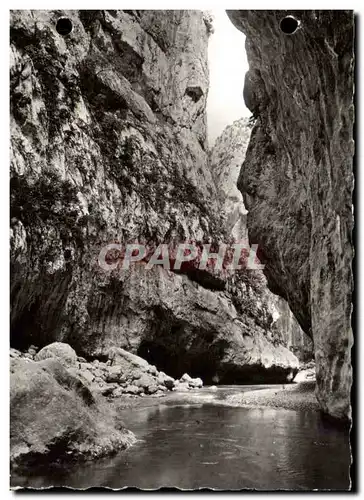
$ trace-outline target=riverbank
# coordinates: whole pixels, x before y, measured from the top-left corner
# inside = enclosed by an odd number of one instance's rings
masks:
[[[290,410],[303,411],[319,411],[319,407],[318,402],[315,396],[315,381],[308,381],[296,384],[282,386],[284,387],[249,391],[241,394],[232,395],[227,397],[227,404],[244,407],[270,407]]]
[[[132,408],[141,408],[150,407],[161,404],[169,406],[187,404],[193,405],[210,404],[251,408],[256,407],[267,407],[299,411],[319,411],[319,406],[315,396],[315,381],[306,381],[297,384],[260,386],[220,386],[213,389],[207,386],[202,389],[186,392],[173,391],[165,395],[159,396],[132,397],[120,399],[111,403],[116,406],[117,411],[121,411]]]

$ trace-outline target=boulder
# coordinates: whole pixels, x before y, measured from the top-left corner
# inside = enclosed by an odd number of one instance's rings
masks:
[[[145,389],[145,391],[148,395],[149,394],[153,394],[157,392],[158,390],[158,385],[155,383],[151,384]]]
[[[144,391],[142,387],[135,386],[137,385],[131,385],[131,384],[127,386],[123,392],[130,394],[139,394]]]
[[[87,370],[76,370],[76,374],[88,384],[90,384],[95,380],[95,376],[93,375],[91,371]]]
[[[183,383],[179,383],[176,387],[177,392],[178,391],[185,392],[190,390],[190,387],[188,382],[181,382]]]
[[[142,376],[133,382],[137,387],[141,387],[142,388],[146,391],[150,393],[152,393],[151,391],[155,392],[154,388],[157,388],[156,380],[150,375],[146,373],[145,372]]]
[[[20,358],[21,356],[21,352],[19,350],[12,348],[10,348],[10,357],[13,358]]]
[[[186,373],[184,374],[183,374],[180,380],[183,382],[188,382],[192,381],[192,378]]]
[[[112,392],[112,396],[116,398],[116,397],[120,397],[121,396],[126,392],[125,389],[119,386],[120,387],[118,387]]]
[[[105,379],[102,377],[95,377],[95,382],[99,384],[99,386],[103,387],[106,383]]]
[[[189,383],[190,387],[195,388],[201,388],[203,386],[203,382],[201,378],[194,378],[189,381]]]
[[[102,377],[100,378],[104,377],[104,371],[99,368],[95,368],[92,370],[95,377]]]
[[[149,365],[148,370],[147,368],[148,373],[152,374],[153,375],[157,375],[158,373],[157,368],[153,365]]]
[[[106,374],[106,381],[109,382],[118,382],[120,379],[122,373],[122,369],[120,365],[112,365],[114,366],[109,366],[107,371]]]
[[[172,390],[175,384],[175,380],[171,377],[167,375],[163,372],[162,371],[158,373],[157,382],[162,385],[164,385],[167,389]]]
[[[59,342],[55,342],[50,344],[43,348],[37,353],[35,357],[35,361],[40,361],[49,358],[56,358],[63,366],[67,367],[71,367],[76,366],[77,360],[77,354],[71,346],[65,343]]]
[[[10,366],[10,430],[11,450],[10,457],[12,467],[36,461],[39,465],[43,460],[47,464],[54,455],[60,460],[72,457],[83,458],[96,458],[126,447],[134,441],[132,433],[123,429],[119,430],[114,417],[109,408],[103,407],[100,401],[96,401],[86,386],[77,378],[71,375],[65,367],[56,359],[47,359],[38,362],[12,358]]]
[[[118,387],[118,385],[114,383],[107,383],[102,387],[100,391],[103,396],[109,396],[113,394],[114,392]]]

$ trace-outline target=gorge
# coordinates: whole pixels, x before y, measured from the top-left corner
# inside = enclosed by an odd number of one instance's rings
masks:
[[[207,385],[291,383],[302,365],[315,358],[317,408],[334,419],[350,422],[351,350],[352,236],[353,17],[351,12],[293,11],[302,24],[291,37],[280,30],[280,21],[288,12],[227,11],[232,23],[245,33],[249,68],[245,80],[244,99],[253,116],[230,125],[210,149],[207,139],[206,106],[209,85],[207,47],[214,26],[210,14],[202,11],[31,11],[11,12],[11,166],[10,170],[11,248],[11,419],[14,425],[11,435],[14,466],[56,453],[95,458],[129,446],[135,437],[108,412],[108,405],[127,397],[161,397],[179,385],[196,390],[189,378],[200,379]],[[174,271],[157,266],[148,270],[143,260],[125,269],[102,270],[97,262],[101,249],[110,244],[138,243],[152,249],[161,244],[193,243],[217,245],[246,240],[258,246],[258,255],[265,271],[244,269],[232,272],[216,269],[212,263],[203,271],[193,264]],[[44,411],[28,435],[27,404],[35,411],[38,403],[54,413],[64,404],[65,420],[60,419],[56,430],[43,427]],[[94,423],[86,430],[72,411],[76,400],[80,415]],[[121,255],[109,251],[108,262],[117,263]],[[52,355],[38,356],[48,345]],[[45,387],[45,396],[37,393],[37,386]],[[125,368],[126,358],[135,368]]]

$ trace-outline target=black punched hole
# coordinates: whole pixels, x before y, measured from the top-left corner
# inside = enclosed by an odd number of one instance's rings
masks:
[[[60,35],[65,36],[71,33],[73,27],[72,24],[71,20],[67,18],[61,18],[57,21],[56,28],[57,31]]]
[[[297,30],[299,25],[299,21],[297,20],[292,16],[286,16],[286,17],[282,19],[280,23],[280,27],[282,32],[289,35],[293,34]]]

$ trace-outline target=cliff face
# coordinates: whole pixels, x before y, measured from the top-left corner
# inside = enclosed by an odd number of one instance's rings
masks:
[[[250,138],[252,128],[251,119],[247,118],[242,118],[227,127],[216,141],[210,153],[211,170],[218,189],[219,198],[223,208],[222,213],[227,233],[236,241],[248,241],[247,213],[242,194],[237,187],[237,183],[242,164],[244,161]],[[255,303],[263,303],[272,319],[271,329],[274,333],[274,337],[279,339],[285,345],[302,361],[308,361],[313,355],[311,339],[303,332],[285,300],[271,293],[267,286],[263,271],[256,271],[261,281],[261,287],[255,298]]]
[[[217,138],[213,147],[210,153],[211,171],[217,185],[220,202],[223,208],[223,216],[225,223],[226,230],[236,240],[248,240],[247,221],[247,211],[244,205],[243,197],[237,186],[238,179],[241,165],[243,163],[249,142],[252,127],[249,122],[249,118],[242,118],[225,128],[221,135]]]
[[[350,391],[352,376],[350,350],[353,342],[351,329],[352,259],[352,217],[353,93],[353,13],[342,11],[270,11],[263,14],[257,11],[229,11],[228,15],[235,26],[246,34],[246,45],[249,67],[245,82],[244,97],[256,120],[238,185],[243,194],[248,214],[249,237],[261,245],[261,259],[266,265],[265,272],[271,289],[285,298],[305,332],[312,336],[314,342],[317,380],[317,396],[323,410],[336,418],[350,418]],[[301,22],[299,28],[293,35],[286,35],[280,29],[280,20],[289,13]]]
[[[120,296],[117,284],[112,290],[109,279],[98,275],[97,257],[103,245],[113,242],[156,242],[176,238],[203,239],[203,235],[214,233],[207,216],[207,197],[215,198],[214,186],[206,163],[205,142],[205,104],[208,82],[206,58],[207,31],[202,14],[197,12],[119,11],[39,11],[11,13],[11,105],[12,161],[11,170],[13,331],[18,340],[33,337],[35,342],[43,343],[51,337],[68,336],[74,329],[82,344],[82,332],[87,331],[98,343],[97,336],[113,327]],[[56,32],[56,22],[63,15],[73,23],[73,31],[64,37]],[[114,306],[107,299],[114,293]],[[214,213],[213,200],[208,208]]]
[[[223,240],[218,193],[207,162],[205,105],[208,86],[207,43],[210,23],[200,11],[13,11],[11,17],[11,128],[12,150],[11,179],[11,344],[21,349],[32,344],[41,347],[54,341],[68,342],[84,357],[105,357],[113,346],[125,348],[144,357],[168,373],[178,377],[186,372],[203,378],[230,381],[266,376],[285,380],[298,366],[297,358],[280,342],[271,338],[271,318],[259,305],[253,304],[249,273],[231,293],[226,278],[209,273],[178,274],[156,267],[148,271],[143,262],[126,270],[103,271],[98,264],[98,255],[105,244],[135,242],[155,246],[159,243]],[[64,37],[56,31],[57,20],[65,16],[73,25],[73,31]]]

